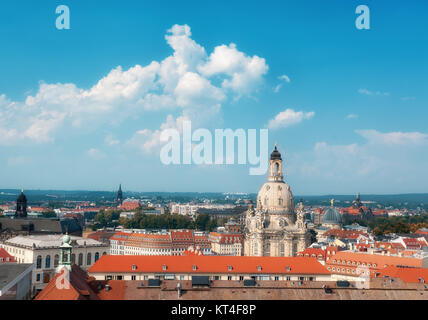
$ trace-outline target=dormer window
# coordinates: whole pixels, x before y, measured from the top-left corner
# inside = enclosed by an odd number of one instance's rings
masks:
[[[192,269],[194,270],[192,271],[196,271],[197,270],[197,266],[195,265],[193,265]]]
[[[291,271],[291,267],[290,266],[286,266],[286,271],[289,272]]]
[[[261,266],[257,266],[257,270],[260,271],[262,270],[262,267]]]
[[[166,271],[167,269],[167,265],[163,265],[162,267],[163,271]]]
[[[233,269],[233,268],[230,264],[228,267],[228,271],[232,271]]]
[[[132,270],[136,270],[137,268],[137,267],[134,263],[132,266]]]

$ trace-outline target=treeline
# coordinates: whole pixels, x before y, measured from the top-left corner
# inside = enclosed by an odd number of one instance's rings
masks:
[[[344,224],[347,225],[355,222],[363,226],[367,227],[372,231],[375,236],[381,236],[385,235],[389,233],[404,234],[409,233],[413,233],[421,228],[428,228],[428,214],[421,214],[423,215],[405,217],[401,216],[385,217],[377,217],[373,219],[367,220],[369,219],[353,218],[345,217]]]
[[[190,217],[182,215],[173,214],[151,215],[144,214],[143,212],[137,212],[132,219],[127,219],[121,218],[119,221],[120,224],[126,228],[155,229],[195,229],[205,231],[212,231],[217,228],[218,224],[216,219],[212,219],[207,215],[200,215],[193,221]]]

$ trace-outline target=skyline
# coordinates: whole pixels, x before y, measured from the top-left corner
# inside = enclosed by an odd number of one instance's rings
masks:
[[[427,21],[423,13],[428,5],[414,2],[402,6],[366,1],[371,13],[371,30],[355,29],[357,0],[341,3],[333,1],[301,3],[269,1],[262,6],[240,1],[230,4],[219,2],[207,8],[195,1],[168,4],[170,10],[166,13],[158,2],[135,3],[129,2],[97,4],[70,0],[71,30],[56,30],[55,0],[35,5],[29,1],[0,4],[0,33],[8,50],[0,52],[0,143],[1,189],[109,190],[120,183],[137,192],[237,192],[256,193],[268,175],[249,176],[250,165],[163,165],[159,159],[159,133],[166,128],[178,128],[184,120],[192,120],[192,125],[213,131],[218,128],[269,129],[269,154],[276,141],[284,160],[285,180],[291,187],[294,194],[307,195],[347,194],[392,194],[427,193],[428,132],[426,128],[428,91],[428,48]],[[17,10],[24,5],[28,10]]]

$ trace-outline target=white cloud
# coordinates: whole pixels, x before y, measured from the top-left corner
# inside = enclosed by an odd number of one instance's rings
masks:
[[[165,39],[174,52],[160,62],[154,61],[145,66],[137,65],[126,70],[119,66],[113,69],[89,89],[78,88],[74,83],[65,83],[49,84],[41,82],[36,94],[28,97],[23,101],[12,102],[4,95],[0,95],[0,145],[11,145],[27,141],[39,143],[52,142],[60,130],[65,130],[69,136],[76,129],[90,131],[102,126],[119,124],[128,118],[138,118],[145,112],[163,110],[177,110],[182,113],[176,118],[185,117],[199,124],[215,121],[220,117],[222,104],[230,98],[238,99],[245,95],[249,96],[258,89],[268,68],[264,59],[257,56],[250,56],[238,50],[235,44],[217,46],[209,56],[205,49],[191,38],[190,26],[184,25],[175,25],[167,31]],[[115,144],[113,140],[105,142]],[[20,117],[24,113],[27,118]],[[157,129],[151,132],[155,134]]]
[[[288,83],[290,83],[290,78],[286,75],[282,75],[278,77],[279,80],[283,80]]]
[[[120,140],[115,139],[113,135],[114,134],[108,134],[105,138],[104,142],[106,143],[104,144],[111,146],[115,145],[120,144]]]
[[[346,117],[346,119],[354,119],[358,118],[358,115],[354,114],[348,114]]]
[[[287,75],[282,75],[278,77],[278,80],[288,83],[290,83],[291,80],[290,79]],[[278,84],[274,89],[274,92],[277,93],[279,92],[281,88],[283,83]]]
[[[428,134],[417,132],[398,132],[382,133],[378,131],[374,130],[357,130],[356,133],[367,139],[368,143],[372,144],[389,145],[423,145],[428,144]]]
[[[99,160],[103,159],[107,157],[105,153],[100,150],[95,148],[92,148],[87,151],[88,157],[89,155],[92,159]]]
[[[363,95],[374,96],[388,96],[391,94],[388,92],[384,92],[378,91],[374,92],[364,88],[362,88],[358,90],[359,93]]]
[[[275,130],[273,129],[284,128],[293,125],[297,124],[307,119],[311,119],[315,114],[316,113],[312,112],[294,111],[293,109],[286,109],[285,111],[281,112],[275,116],[275,118],[270,120],[267,126],[270,129]]]
[[[292,154],[290,156],[288,171],[299,177],[299,182],[306,189],[300,192],[311,192],[310,185],[323,185],[324,193],[354,192],[358,191],[371,192],[413,192],[415,186],[423,185],[428,177],[426,173],[426,160],[428,149],[428,135],[420,132],[395,132],[381,133],[375,130],[359,130],[355,132],[363,137],[365,141],[361,143],[339,144],[330,144],[324,141],[316,143],[312,151]]]
[[[217,46],[209,57],[207,63],[200,65],[198,69],[202,75],[209,77],[221,74],[228,76],[222,82],[222,88],[231,90],[239,95],[249,94],[253,90],[259,85],[263,75],[267,74],[268,68],[265,59],[257,56],[250,57],[236,49],[236,45],[232,43],[228,46],[224,45]]]

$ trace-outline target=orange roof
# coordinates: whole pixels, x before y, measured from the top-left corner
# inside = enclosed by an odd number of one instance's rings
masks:
[[[151,272],[164,273],[227,273],[282,274],[330,274],[330,272],[314,258],[292,257],[260,257],[238,256],[201,256],[197,255],[183,256],[120,256],[104,255],[89,270],[90,273],[146,273]],[[132,270],[132,265],[136,265],[136,270]],[[167,269],[162,269],[165,264]],[[287,272],[287,266],[291,268]],[[196,265],[196,270],[193,269]],[[260,271],[258,267],[261,267]]]
[[[314,257],[318,258],[320,255],[324,260],[326,255],[326,250],[323,250],[319,248],[306,248],[306,249],[298,253],[298,256],[309,257]]]
[[[428,268],[407,268],[392,266],[390,266],[381,270],[380,269],[380,273],[379,277],[387,276],[395,278],[399,278],[408,283],[417,283],[421,282],[420,279],[424,279],[424,282],[428,282]]]
[[[396,266],[401,265],[415,267],[422,267],[422,259],[408,257],[392,256],[376,254],[372,254],[356,252],[344,251],[339,251],[327,261],[327,265],[328,264],[334,265],[333,260],[339,261],[337,260],[348,262],[349,260],[352,264],[353,261],[367,264],[370,263],[371,265],[376,264],[375,268],[380,269],[392,265]]]
[[[89,284],[91,280],[87,273],[78,266],[74,264],[71,271],[69,273],[69,281],[66,280],[65,273],[65,268],[62,269],[60,273],[57,273],[42,291],[36,296],[34,300],[99,300],[96,294]],[[65,286],[62,288],[58,288],[57,283],[57,280],[60,276],[64,278],[64,280],[59,280],[58,282]]]
[[[7,252],[4,248],[0,248],[0,258],[3,258],[1,262],[0,260],[0,263],[5,262],[16,262],[15,258]]]

